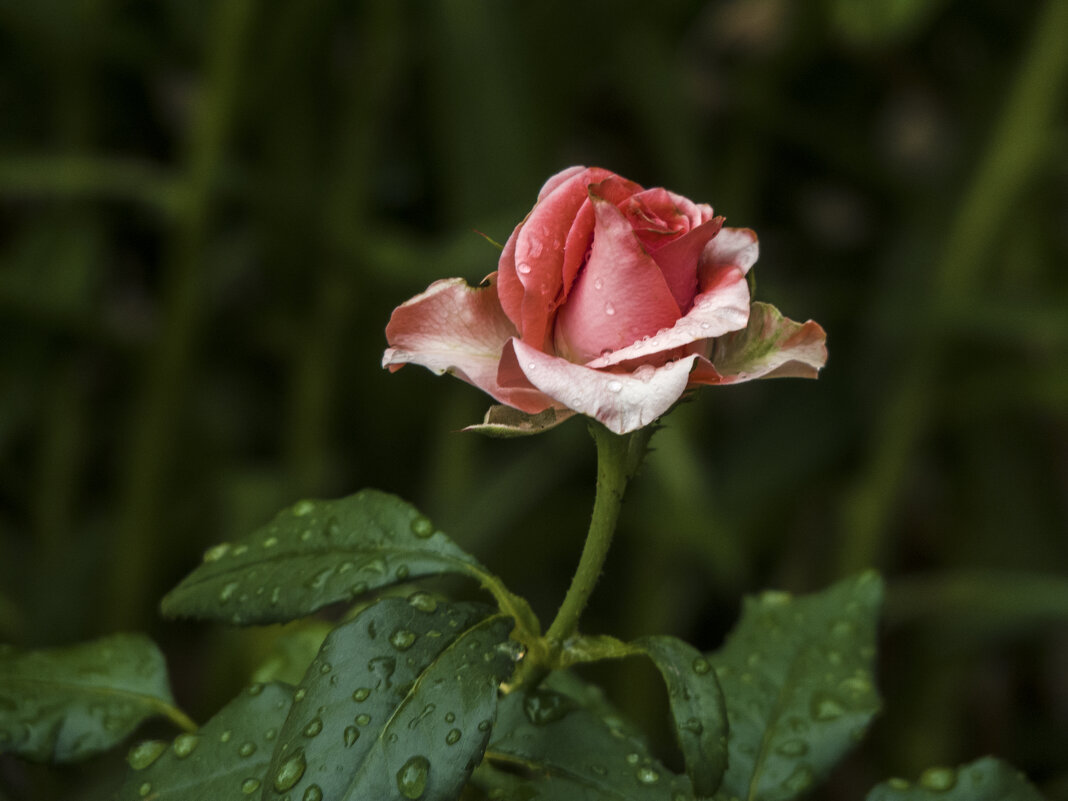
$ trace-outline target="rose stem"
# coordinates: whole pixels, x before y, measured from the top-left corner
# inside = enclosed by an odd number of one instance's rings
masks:
[[[550,664],[532,665],[524,683],[535,686],[545,675],[561,649],[564,642],[577,631],[579,619],[598,580],[614,535],[621,505],[627,484],[636,472],[645,454],[648,442],[654,430],[653,426],[647,426],[625,435],[617,435],[598,423],[591,423],[589,428],[597,449],[598,459],[596,496],[588,534],[574,577],[557,614],[544,638],[548,646]]]

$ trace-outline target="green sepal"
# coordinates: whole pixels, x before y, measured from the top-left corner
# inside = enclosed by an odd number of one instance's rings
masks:
[[[1043,797],[1020,772],[998,758],[986,757],[958,768],[936,767],[925,770],[914,783],[900,778],[891,779],[874,787],[866,797],[866,801],[1044,801]]]
[[[842,581],[817,594],[795,598],[784,592],[768,592],[745,601],[742,618],[721,650],[706,657],[715,670],[725,697],[730,731],[728,743],[729,760],[720,793],[756,801],[784,801],[804,795],[861,738],[880,705],[872,671],[875,648],[875,630],[884,588],[879,576],[872,572]]]
[[[68,762],[79,760],[117,745],[147,718],[162,715],[182,724],[193,725],[174,705],[163,657],[156,645],[141,634],[118,634],[64,648],[23,651],[0,645],[0,753],[13,753],[37,761]]]
[[[493,405],[487,411],[481,424],[476,424],[465,427],[464,431],[473,432],[496,438],[513,438],[538,434],[553,428],[573,416],[574,412],[569,410],[547,409],[537,414],[529,414],[505,405]]]
[[[207,618],[239,625],[284,622],[308,615],[327,605],[353,599],[373,590],[423,576],[458,572],[475,579],[491,592],[506,613],[514,616],[531,639],[537,632],[537,621],[524,600],[513,595],[473,557],[462,550],[411,505],[393,495],[374,490],[365,490],[341,500],[301,501],[276,516],[273,521],[242,540],[216,545],[205,553],[203,562],[162,600],[162,611],[166,616]]]
[[[513,671],[519,646],[508,638],[514,621],[502,615],[486,615],[490,608],[474,604],[446,604],[421,591],[406,599],[388,598],[371,605],[349,622],[337,627],[328,637],[297,688],[292,709],[280,733],[267,775],[274,792],[294,798],[326,798],[340,800],[419,798],[423,801],[451,801],[458,796],[472,769],[480,762],[496,715],[498,687]]]
[[[263,791],[264,777],[278,733],[292,703],[293,686],[278,683],[252,685],[230,702],[194,734],[181,734],[170,744],[159,741],[147,741],[131,749],[127,759],[131,767],[117,797],[117,801],[192,801],[196,799],[211,799],[215,801],[243,801],[260,798]]]

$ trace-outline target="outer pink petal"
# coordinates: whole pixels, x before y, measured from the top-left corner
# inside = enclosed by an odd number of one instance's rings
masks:
[[[536,390],[528,388],[503,388],[496,383],[498,365],[504,345],[517,332],[501,308],[494,285],[473,289],[462,279],[454,278],[436,281],[425,291],[395,309],[386,328],[386,336],[390,346],[383,355],[382,365],[394,372],[407,363],[422,365],[439,374],[449,372],[488,393],[501,402],[528,412],[539,412],[553,405],[552,400]]]
[[[724,227],[707,245],[701,259],[702,266],[699,272],[703,290],[704,277],[703,272],[722,265],[732,265],[740,268],[746,274],[759,257],[759,248],[756,233],[749,229]]]
[[[504,383],[514,382],[520,385],[532,385],[564,406],[596,419],[616,433],[624,434],[647,425],[669,410],[686,389],[690,371],[698,357],[693,355],[657,368],[645,364],[631,373],[613,373],[600,371],[546,354],[514,338],[505,347],[501,362],[500,380]]]
[[[652,257],[660,268],[665,280],[681,310],[686,311],[690,308],[698,287],[698,268],[702,253],[706,246],[720,231],[724,218],[718,217],[704,223],[652,252]]]
[[[516,272],[515,257],[515,245],[522,222],[511,233],[504,246],[498,263],[497,280],[498,293],[502,308],[517,329],[521,326],[522,316],[522,306],[524,290]]]
[[[597,168],[588,168],[571,174],[554,184],[535,206],[516,232],[514,247],[514,263],[518,279],[523,288],[523,300],[518,328],[524,340],[540,346],[545,346],[549,330],[549,324],[562,292],[563,278],[564,245],[577,213],[587,198],[587,186],[612,175],[608,171]]]
[[[588,367],[603,368],[638,359],[646,358],[703,340],[721,336],[729,332],[745,328],[749,316],[750,300],[748,285],[741,269],[733,266],[721,266],[707,276],[705,291],[698,295],[691,310],[670,327],[635,343],[589,362]]]
[[[596,217],[596,226],[590,258],[557,317],[555,344],[558,352],[577,362],[587,362],[598,357],[603,351],[620,349],[675,323],[681,313],[656,263],[642,248],[624,215],[611,203],[591,195]]]
[[[782,377],[797,377],[816,378],[827,359],[826,336],[821,326],[811,320],[801,324],[786,318],[773,306],[763,303],[754,303],[746,329],[728,334],[716,340],[710,362],[702,357],[690,378],[691,385],[737,383],[761,378]]]
[[[542,200],[560,185],[569,179],[581,173],[587,169],[585,166],[577,165],[565,169],[552,176],[545,182],[540,190],[537,199],[539,203]]]

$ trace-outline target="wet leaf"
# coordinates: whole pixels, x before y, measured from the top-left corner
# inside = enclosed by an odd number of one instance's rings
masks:
[[[514,621],[501,615],[486,617],[487,607],[471,604],[446,604],[423,592],[406,599],[389,598],[372,605],[351,621],[334,630],[307,671],[295,695],[294,704],[281,733],[267,775],[273,790],[293,798],[366,799],[420,798],[427,801],[456,799],[474,766],[481,760],[496,714],[498,686],[513,670],[518,646],[508,638]]]
[[[915,782],[897,778],[879,784],[869,792],[865,801],[1043,801],[1043,797],[1020,772],[998,759],[987,757],[958,768],[938,767],[926,769]]]
[[[172,743],[149,741],[133,747],[127,758],[131,768],[118,794],[118,801],[191,801],[195,799],[212,799],[216,801],[243,801],[260,798],[265,774],[278,733],[292,702],[293,687],[279,683],[253,685],[228,704],[194,734],[179,735]]]
[[[880,705],[871,668],[875,652],[875,627],[884,589],[880,578],[871,572],[840,582],[818,594],[795,598],[783,592],[767,592],[756,598],[747,598],[740,621],[722,649],[706,658],[716,672],[726,700],[729,728],[729,763],[720,792],[754,801],[783,801],[800,796],[822,778],[846,751],[859,741]]]
[[[142,635],[118,634],[70,647],[27,651],[0,647],[0,752],[10,752],[35,760],[59,762],[75,761],[112,747],[129,735],[142,721],[152,716],[177,714],[168,684],[164,659],[155,644]]]
[[[688,780],[672,773],[651,755],[644,739],[605,701],[599,690],[560,670],[550,675],[536,690],[512,692],[500,701],[497,725],[483,764],[476,772],[475,781],[493,797],[524,799],[544,798],[556,801],[677,801],[694,798]]]
[[[203,563],[163,599],[162,610],[166,616],[210,618],[238,625],[283,622],[307,615],[328,604],[352,599],[371,590],[423,576],[456,572],[473,577],[493,592],[504,609],[529,627],[537,626],[525,602],[507,592],[494,577],[409,504],[392,495],[373,490],[365,490],[338,501],[301,501],[276,516],[273,521],[242,540],[217,545],[206,551]]]

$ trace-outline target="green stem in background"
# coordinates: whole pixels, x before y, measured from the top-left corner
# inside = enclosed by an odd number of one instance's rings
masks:
[[[618,435],[593,422],[589,428],[596,444],[598,457],[596,497],[588,534],[578,566],[564,600],[545,637],[552,653],[558,652],[563,642],[577,632],[579,619],[598,580],[615,532],[620,509],[628,481],[636,472],[643,458],[653,429],[645,427],[626,435]]]

